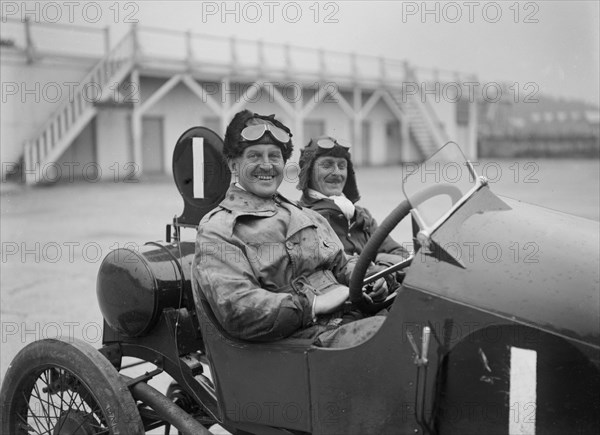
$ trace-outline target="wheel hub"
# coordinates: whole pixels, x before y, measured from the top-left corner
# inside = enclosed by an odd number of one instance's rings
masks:
[[[97,432],[94,429],[93,419],[90,415],[80,411],[75,411],[70,409],[62,412],[53,431],[53,435],[93,435]]]

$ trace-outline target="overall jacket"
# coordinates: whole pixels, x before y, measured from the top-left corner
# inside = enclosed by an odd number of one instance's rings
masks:
[[[368,210],[355,204],[356,211],[353,222],[349,222],[340,209],[332,200],[326,199],[313,199],[307,195],[303,194],[298,204],[316,211],[324,217],[325,217],[340,239],[343,245],[345,253],[348,255],[360,254],[364,248],[368,240],[378,227],[377,223]],[[409,256],[408,251],[389,236],[384,241],[380,247],[375,262],[387,266],[394,264]]]
[[[196,251],[192,269],[197,286],[204,295],[221,326],[232,336],[245,340],[264,341],[281,339],[313,324],[313,301],[316,295],[340,285],[347,285],[354,262],[349,263],[344,253],[342,243],[325,219],[317,213],[294,204],[278,194],[272,199],[264,199],[232,185],[220,205],[206,215],[199,225],[196,243]]]

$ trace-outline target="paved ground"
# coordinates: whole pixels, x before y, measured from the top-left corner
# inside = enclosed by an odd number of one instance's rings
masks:
[[[127,244],[140,245],[147,241],[164,239],[164,225],[182,211],[182,201],[170,178],[165,177],[136,183],[74,183],[41,188],[28,188],[6,184],[1,185],[1,230],[2,253],[0,281],[0,312],[1,332],[0,379],[2,379],[10,361],[25,344],[40,338],[61,336],[82,338],[95,347],[100,347],[102,318],[96,303],[95,286],[96,274],[101,261],[110,250]],[[481,161],[478,167],[492,182],[492,189],[501,194],[596,220],[600,220],[600,163],[596,160],[522,160],[518,161]],[[358,175],[362,196],[361,204],[369,208],[379,221],[403,199],[400,187],[406,167],[360,168]],[[299,196],[292,183],[282,186],[282,192],[294,200]],[[393,233],[398,240],[409,240],[408,227],[402,227]],[[156,385],[162,389],[169,382],[164,377]],[[193,238],[193,230],[183,236]]]

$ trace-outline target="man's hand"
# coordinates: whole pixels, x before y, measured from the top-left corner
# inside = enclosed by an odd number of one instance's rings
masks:
[[[388,294],[388,289],[387,284],[384,278],[379,278],[379,279],[365,288],[364,295],[371,302],[380,302],[384,300]]]
[[[337,309],[348,299],[349,295],[349,288],[345,286],[340,285],[340,286],[324,294],[315,297],[314,314],[317,315],[331,313]]]

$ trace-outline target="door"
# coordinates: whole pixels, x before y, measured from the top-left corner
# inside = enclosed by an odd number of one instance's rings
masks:
[[[362,135],[359,147],[360,147],[361,163],[367,166],[371,164],[371,123],[367,120],[363,120],[361,129]]]
[[[397,164],[402,162],[401,144],[401,133],[400,122],[396,120],[386,122],[386,139],[387,145],[386,149],[387,161],[388,164]]]
[[[163,117],[143,117],[142,122],[142,158],[143,172],[146,174],[151,174],[164,173],[165,168],[164,159],[163,128]]]

